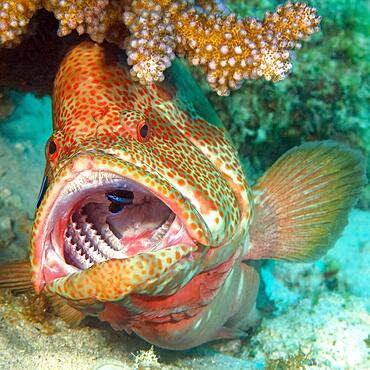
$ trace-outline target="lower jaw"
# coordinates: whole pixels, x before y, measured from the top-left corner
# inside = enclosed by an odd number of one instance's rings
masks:
[[[198,247],[194,243],[191,245],[179,244],[153,252],[145,252],[123,259],[113,259],[95,265],[88,269],[54,279],[46,285],[48,291],[67,299],[82,302],[112,302],[121,300],[132,293],[155,295],[170,295],[188,283],[193,276],[199,271],[202,259],[199,255],[205,255],[206,250],[198,251]]]
[[[115,242],[111,242],[106,241],[107,235],[103,237],[91,228],[82,237],[85,241],[88,240],[84,248],[76,249],[76,245],[70,244],[71,236],[67,237],[68,229],[71,234],[71,224],[68,225],[62,237],[63,243],[57,242],[58,227],[50,236],[47,242],[45,253],[43,273],[45,282],[47,283],[59,278],[78,273],[83,273],[96,266],[109,266],[108,262],[112,260],[117,260],[124,265],[131,266],[147,256],[155,256],[155,258],[161,260],[158,264],[163,265],[169,264],[163,260],[169,251],[173,250],[173,254],[178,257],[177,249],[189,251],[194,251],[197,249],[196,244],[189,235],[179,219],[172,212],[168,217],[164,222],[164,226],[168,225],[167,230],[156,243],[145,243],[145,240],[141,240],[139,245],[121,245],[117,238],[113,239],[119,245],[115,248],[111,245]],[[171,257],[168,260],[178,261],[180,259]],[[63,244],[64,248],[59,247]]]

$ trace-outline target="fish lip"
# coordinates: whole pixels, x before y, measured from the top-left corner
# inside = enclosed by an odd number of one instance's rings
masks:
[[[132,293],[136,293],[140,294],[141,288],[145,290],[163,278],[162,274],[167,275],[171,275],[172,279],[177,280],[177,288],[180,289],[186,285],[203,267],[203,260],[209,249],[203,247],[196,243],[190,245],[174,245],[158,251],[141,253],[122,260],[115,259],[106,261],[95,265],[88,269],[77,272],[69,275],[54,279],[46,284],[45,288],[47,292],[58,295],[71,301],[81,302],[112,302],[119,301]],[[159,268],[161,273],[137,274],[138,270],[133,266],[132,261],[142,263],[148,262],[148,258],[162,259],[162,261],[167,261],[166,253],[173,251],[172,256],[172,260],[166,267],[163,263]],[[155,289],[156,294],[166,289],[166,285],[162,281]],[[89,289],[81,289],[81,282],[86,282],[86,278],[89,282]],[[101,282],[106,280],[109,276],[109,283],[105,289],[101,287]],[[174,256],[181,250],[179,258]],[[119,270],[123,270],[125,274],[121,275]],[[133,280],[142,278],[142,281],[131,281]],[[148,263],[152,265],[154,261],[152,259]],[[127,270],[132,271],[131,278]],[[98,271],[103,272],[103,275],[98,273]],[[170,287],[170,291],[174,289]]]
[[[43,200],[40,207],[36,212],[36,216],[41,212],[45,212],[48,216],[44,222],[35,222],[33,228],[31,242],[32,279],[36,292],[41,292],[48,280],[44,273],[45,263],[45,253],[53,242],[50,238],[51,231],[50,220],[59,215],[61,218],[57,225],[59,232],[63,231],[67,224],[66,218],[69,214],[58,215],[58,212],[66,201],[65,196],[72,196],[80,193],[72,191],[77,182],[73,179],[83,178],[92,185],[91,189],[94,189],[94,181],[90,181],[90,175],[95,174],[102,175],[108,179],[113,178],[120,182],[125,181],[134,187],[136,186],[141,192],[145,191],[159,199],[168,206],[171,210],[180,220],[188,233],[189,230],[185,220],[179,215],[172,202],[162,194],[154,191],[144,184],[134,180],[111,168],[97,164],[97,157],[101,156],[102,164],[106,158],[113,156],[97,153],[85,153],[76,157],[65,165],[59,172],[67,170],[67,174],[55,183],[51,182],[48,193]],[[205,222],[198,212],[198,224],[202,227],[207,238],[206,244],[192,235],[194,243],[200,246],[207,246],[209,238],[209,231]],[[64,259],[60,249],[54,258],[56,264]],[[80,271],[72,268],[64,269],[62,276]],[[148,172],[147,174],[156,180],[163,181],[156,173]],[[129,161],[117,160],[124,165],[133,166]],[[84,192],[86,189],[86,183],[84,183]],[[172,188],[171,183],[167,184]]]

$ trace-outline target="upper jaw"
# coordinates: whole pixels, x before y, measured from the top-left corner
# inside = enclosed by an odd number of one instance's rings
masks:
[[[55,279],[74,273],[78,273],[96,264],[102,263],[111,259],[122,259],[122,262],[135,255],[149,252],[154,253],[165,248],[178,245],[186,245],[195,248],[205,242],[190,232],[182,216],[181,203],[167,198],[149,186],[144,186],[137,181],[129,177],[129,171],[123,175],[103,166],[95,166],[90,165],[79,171],[70,171],[68,175],[54,184],[54,189],[50,189],[37,214],[39,221],[35,222],[31,247],[31,260],[33,264],[33,281],[36,291],[41,291],[44,286]],[[134,248],[130,247],[130,243],[120,234],[115,237],[103,235],[104,248],[100,248],[98,239],[82,228],[81,222],[90,225],[102,237],[102,228],[106,228],[112,218],[105,206],[103,220],[87,220],[85,215],[80,215],[83,219],[71,220],[72,214],[82,208],[86,202],[94,203],[97,191],[101,195],[123,188],[145,198],[162,204],[163,219],[146,230],[149,234],[147,245],[144,234],[139,233],[140,243]],[[89,243],[87,248],[82,251],[80,246],[71,251],[82,240]],[[120,236],[128,245],[119,246],[117,241]],[[205,230],[207,230],[202,220],[198,217],[198,224]],[[87,217],[91,217],[91,211],[85,206]],[[135,208],[126,215],[133,217]],[[141,203],[132,207],[147,207]],[[79,255],[75,253],[77,249],[81,252]]]

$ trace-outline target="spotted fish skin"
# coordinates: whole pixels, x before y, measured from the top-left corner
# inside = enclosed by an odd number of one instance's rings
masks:
[[[70,305],[84,312],[91,311],[91,307],[100,307],[94,314],[118,329],[132,330],[152,342],[166,347],[187,348],[205,341],[216,335],[225,317],[217,312],[218,321],[210,326],[209,333],[195,342],[193,335],[184,341],[183,326],[193,327],[205,315],[212,320],[212,316],[206,308],[231,271],[231,262],[241,258],[247,235],[251,209],[251,194],[235,149],[221,123],[211,124],[197,112],[191,102],[184,100],[174,84],[142,86],[132,81],[127,68],[119,60],[115,50],[84,41],[69,52],[62,63],[55,80],[53,99],[53,133],[46,148],[47,164],[45,175],[48,180],[48,187],[37,211],[32,234],[31,247],[32,280],[36,291],[46,290],[60,296]],[[57,262],[51,274],[44,271],[45,244],[41,237],[44,233],[45,223],[56,199],[71,180],[86,169],[117,174],[141,184],[165,201],[181,220],[196,244],[191,248],[186,244],[165,252],[158,259],[147,255],[133,262],[132,271],[118,259],[95,266],[78,276],[58,270]],[[143,141],[138,130],[144,124],[148,126],[150,138]],[[180,258],[191,253],[194,262],[187,264]],[[51,142],[57,145],[54,153],[47,152]],[[141,279],[139,266],[147,266]],[[176,344],[175,336],[182,337],[183,344]],[[162,309],[155,305],[156,298],[161,300]],[[205,287],[211,283],[216,286],[210,291]],[[118,282],[110,287],[104,280]],[[103,306],[96,306],[97,302],[104,302]],[[61,215],[60,223],[66,222]],[[107,279],[111,271],[112,279]]]
[[[313,142],[289,150],[251,189],[248,185],[235,149],[221,123],[194,83],[190,83],[184,67],[175,62],[176,79],[167,77],[164,84],[142,86],[132,80],[126,66],[120,61],[118,49],[83,41],[69,52],[62,63],[55,79],[53,99],[53,133],[46,147],[47,162],[44,185],[32,230],[30,255],[32,282],[37,293],[44,291],[56,302],[62,316],[71,322],[78,322],[86,315],[92,315],[110,323],[113,328],[135,333],[152,343],[168,349],[187,349],[217,338],[236,338],[259,320],[255,305],[259,282],[259,259],[271,258],[304,262],[320,257],[333,245],[346,223],[349,210],[355,203],[365,181],[363,160],[359,154],[339,144],[331,142]],[[62,243],[71,213],[60,206],[68,202],[81,187],[89,188],[114,176],[140,186],[165,203],[176,216],[177,224],[185,236],[180,242],[162,249],[145,251],[119,259],[107,259],[79,272],[65,264]],[[24,265],[14,265],[14,283],[20,286],[26,279],[18,272]],[[10,286],[10,280],[0,267],[0,286]]]
[[[85,42],[73,49],[64,60],[56,77],[53,101],[53,112],[54,132],[51,140],[58,141],[59,153],[50,160],[46,173],[51,182],[64,171],[71,158],[86,153],[97,152],[102,153],[101,158],[116,165],[119,160],[133,164],[137,168],[129,170],[131,178],[140,178],[145,185],[159,193],[167,191],[170,197],[180,197],[186,206],[183,198],[191,199],[196,209],[205,221],[210,230],[202,230],[191,220],[197,217],[183,205],[179,204],[180,210],[189,221],[193,236],[207,244],[215,246],[227,243],[234,236],[236,228],[250,218],[250,192],[236,152],[224,130],[210,124],[200,116],[192,117],[188,111],[179,108],[174,87],[168,91],[165,86],[141,86],[132,81],[127,69],[120,64],[113,53],[98,46]],[[137,126],[142,122],[146,122],[153,134],[148,142],[139,142],[137,135]],[[172,185],[173,189],[166,185],[157,184],[151,179],[150,174],[155,175],[162,181]]]

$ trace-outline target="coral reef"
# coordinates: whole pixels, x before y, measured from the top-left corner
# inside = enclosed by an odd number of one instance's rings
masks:
[[[11,115],[7,116],[6,120],[0,120],[0,263],[6,260],[28,258],[29,240],[33,219],[33,214],[44,163],[42,155],[44,148],[44,144],[49,135],[51,117],[50,98],[36,99],[32,94],[24,95],[12,92],[6,96],[6,105],[11,104],[15,106]],[[30,157],[38,160],[29,161]],[[34,172],[29,173],[31,166]],[[13,176],[16,171],[17,175]]]
[[[315,364],[315,362],[309,358],[309,354],[304,353],[300,348],[297,353],[290,354],[288,358],[269,359],[266,364],[266,370],[304,370],[308,367],[305,366],[311,366]]]
[[[152,370],[161,369],[161,364],[159,363],[159,359],[155,352],[153,345],[149,350],[141,350],[136,354],[134,354],[134,359],[135,367],[139,370]]]
[[[76,30],[79,35],[86,33],[96,42],[101,42],[105,39],[121,45],[125,30],[121,20],[124,2],[104,0],[77,1],[66,0],[62,1],[52,0],[2,0],[0,3],[0,45],[7,47],[11,47],[21,42],[21,36],[26,33],[31,19],[38,9],[44,8],[53,13],[60,23],[58,31],[58,36],[64,36],[69,34],[72,30]]]
[[[36,10],[42,7],[53,13],[59,21],[58,36],[65,36],[75,29],[79,35],[86,33],[96,42],[110,41],[126,50],[133,77],[142,83],[164,80],[164,70],[171,65],[171,61],[177,55],[185,57],[192,65],[199,65],[207,75],[207,80],[211,87],[220,95],[228,95],[231,89],[238,89],[244,79],[252,79],[263,78],[274,81],[282,80],[291,68],[291,52],[295,47],[300,48],[300,40],[307,40],[311,34],[317,32],[320,19],[315,10],[302,3],[287,3],[279,8],[273,13],[267,13],[262,21],[250,17],[240,18],[230,11],[219,1],[169,0],[154,1],[140,0],[123,1],[95,0],[77,2],[66,0],[39,0],[27,1],[1,0],[0,25],[0,44],[9,47],[20,42],[20,36],[27,31],[27,26]]]
[[[21,41],[21,35],[26,32],[30,20],[35,13],[41,6],[41,0],[12,0],[6,1],[0,0],[0,44],[2,44],[6,47],[11,47]]]
[[[318,369],[366,369],[368,350],[365,341],[367,337],[370,322],[368,313],[361,299],[354,297],[345,298],[337,294],[323,292],[320,300],[317,305],[313,307],[310,298],[303,299],[286,313],[280,316],[264,321],[258,334],[252,338],[251,348],[256,349],[255,357],[269,358],[267,362],[274,370],[273,364],[283,363],[282,369],[290,369],[289,362],[301,360],[303,365],[310,366],[303,368]],[[289,354],[297,354],[291,358]],[[302,350],[302,356],[298,355]]]
[[[254,176],[258,176],[289,148],[308,140],[329,139],[338,140],[361,149],[366,157],[370,157],[369,84],[370,69],[368,61],[369,39],[369,17],[363,10],[368,6],[365,0],[355,1],[351,0],[325,1],[311,0],[310,5],[316,7],[323,20],[321,24],[322,31],[315,37],[310,48],[306,49],[300,60],[296,60],[293,74],[287,79],[275,84],[263,81],[246,81],[242,89],[234,92],[226,99],[219,97],[208,88],[206,81],[201,82],[204,90],[228,129],[241,155],[249,168],[254,169]],[[273,0],[256,1],[232,0],[227,4],[240,15],[249,14],[259,16],[276,5],[277,1]],[[370,185],[368,184],[360,200],[360,207],[370,210]],[[367,160],[367,175],[370,179],[370,161]],[[199,72],[199,82],[203,79]]]
[[[3,319],[10,324],[13,325],[22,320],[33,326],[42,333],[46,335],[54,334],[55,328],[50,321],[51,315],[49,311],[49,305],[45,296],[43,295],[37,295],[33,292],[28,292],[18,295],[14,295],[7,290],[2,289],[0,292],[0,304],[3,308]]]
[[[6,260],[20,258],[26,258],[28,254],[29,237],[32,225],[32,221],[28,214],[21,208],[20,198],[12,194],[11,190],[0,184],[0,263]],[[6,176],[0,177],[4,182]],[[2,167],[0,164],[0,171],[2,171]],[[0,158],[2,153],[0,149]],[[0,145],[2,145],[1,140]]]
[[[58,36],[66,36],[74,30],[80,35],[87,33],[93,41],[100,43],[105,40],[116,43],[119,46],[123,46],[124,39],[127,34],[121,20],[124,9],[125,1],[94,0],[82,1],[77,2],[72,0],[56,1],[58,0],[42,0],[43,7],[53,13],[60,23],[58,31]]]
[[[263,21],[251,18],[238,19],[234,13],[229,14],[219,6],[194,7],[192,2],[162,1],[132,1],[132,11],[124,13],[124,20],[130,32],[127,50],[129,64],[133,64],[133,76],[142,82],[162,80],[164,78],[163,71],[177,54],[185,56],[192,65],[200,65],[207,75],[207,80],[211,87],[220,95],[227,95],[231,89],[238,89],[243,79],[263,77],[268,80],[278,81],[284,78],[291,67],[289,51],[296,47],[299,40],[303,40],[318,30],[319,19],[315,10],[301,3],[287,3],[284,7],[279,7],[275,13],[267,13]]]

